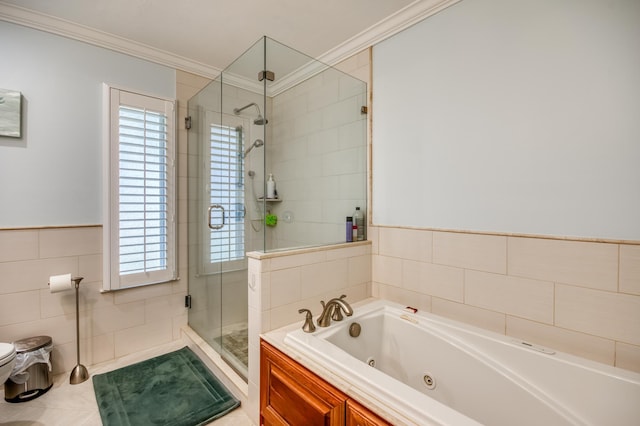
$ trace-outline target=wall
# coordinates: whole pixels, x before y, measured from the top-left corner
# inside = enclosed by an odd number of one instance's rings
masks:
[[[180,327],[186,323],[186,311],[183,306],[187,283],[181,281],[109,293],[100,293],[102,281],[102,226],[88,226],[82,227],[0,230],[0,341],[7,342],[39,335],[51,335],[53,342],[53,374],[69,371],[76,365],[75,293],[71,291],[51,294],[47,286],[49,276],[67,273],[84,278],[80,285],[79,299],[80,315],[80,361],[91,370],[90,366],[180,338]]]
[[[0,221],[0,341],[7,342],[37,335],[50,335],[53,340],[53,373],[70,371],[76,364],[75,325],[75,297],[73,292],[50,294],[47,283],[49,276],[66,273],[84,277],[80,287],[80,346],[82,363],[87,366],[103,362],[180,338],[180,328],[188,322],[183,299],[187,292],[187,143],[184,119],[187,99],[197,92],[207,80],[184,73],[171,70],[59,37],[0,22],[2,40],[12,39],[12,45],[2,44],[2,53],[11,47],[14,67],[1,67],[0,76],[14,89],[21,90],[26,100],[25,136],[20,140],[0,139],[1,161],[16,163],[0,169],[0,191],[9,191],[2,198]],[[100,206],[101,134],[101,84],[102,80],[146,91],[164,90],[172,98],[177,91],[179,112],[178,159],[178,249],[180,281],[102,294],[102,232]],[[39,165],[47,158],[61,159],[61,166],[55,171]],[[76,135],[72,138],[54,130],[75,128]],[[46,182],[46,194],[40,194],[33,182]],[[42,75],[43,70],[55,70],[55,80]],[[51,106],[51,96],[65,99],[62,104]],[[86,192],[69,183],[68,179],[86,186]],[[70,192],[79,203],[66,203]],[[48,111],[57,122],[42,117]],[[89,121],[76,127],[78,117]]]
[[[373,47],[375,84],[373,134],[374,145],[373,170],[374,213],[379,224],[447,229],[640,241],[640,168],[636,167],[640,152],[640,54],[637,41],[640,37],[640,2],[623,0],[547,0],[533,1],[477,0],[460,2]]]
[[[528,41],[543,53],[556,52],[559,43],[570,58],[587,53],[576,46],[576,40],[546,30],[581,27],[573,36],[584,33],[584,19],[591,19],[601,37],[594,49],[607,49],[606,72],[622,73],[626,82],[636,82],[625,94],[637,92],[638,65],[638,50],[628,51],[637,37],[622,37],[638,26],[629,25],[638,14],[637,3],[562,2],[562,7],[553,1],[554,13],[544,13],[540,2],[487,2],[461,2],[374,47],[373,60],[372,212],[372,294],[505,334],[623,368],[640,371],[640,244],[632,240],[637,238],[638,214],[627,208],[638,201],[637,152],[637,120],[629,122],[627,113],[637,111],[637,97],[625,97],[629,110],[615,108],[603,115],[608,126],[622,125],[612,133],[591,132],[586,139],[581,136],[597,119],[584,119],[594,111],[601,111],[608,103],[587,103],[582,97],[563,97],[568,92],[575,95],[574,80],[584,78],[571,73],[543,91],[529,72],[556,62],[538,62],[530,71],[508,65],[520,65],[522,40]],[[550,190],[575,181],[578,188],[585,169],[574,170],[567,157],[583,159],[586,148],[592,149],[595,136],[599,161],[586,170],[593,187],[584,190],[587,204],[568,209],[568,221],[580,222],[583,215],[600,222],[610,221],[617,240],[570,238],[572,226],[555,238],[543,238],[546,220],[566,225],[567,217],[561,218],[562,208],[583,190],[568,191],[549,201],[545,192],[528,192],[529,186],[541,180]],[[493,90],[489,94],[477,93],[497,76],[526,91],[535,88],[560,99],[540,106],[538,97],[530,105],[539,105],[530,128],[515,130],[500,114],[510,115],[521,103],[504,103],[504,93]],[[472,150],[463,148],[473,132],[497,127],[510,135],[524,135],[523,142],[514,136],[512,143],[496,144],[488,137]],[[525,155],[516,149],[531,135],[559,129],[537,118],[546,116],[547,107],[559,119],[552,124],[562,129],[552,150],[544,138],[534,138]],[[519,181],[523,167],[529,180],[518,185],[519,192],[493,199],[483,191],[493,182],[508,185]],[[591,110],[567,131],[565,116],[557,113],[554,102],[560,102],[568,112]],[[425,76],[454,58],[458,61],[444,80]],[[527,174],[550,161],[559,166],[562,176]],[[610,190],[627,197],[615,204],[600,184],[610,177],[617,180]],[[527,218],[531,236],[510,228],[512,221]],[[495,24],[488,32],[467,32],[486,20]],[[531,205],[541,205],[549,212],[526,216]],[[620,215],[598,217],[601,206]],[[432,220],[435,216],[467,220],[451,222]],[[464,186],[478,190],[472,194],[456,191]],[[429,132],[444,132],[449,126],[453,131],[444,137]],[[611,91],[624,98],[616,82]],[[480,50],[470,47],[474,42],[485,43]],[[473,105],[476,118],[464,114]],[[576,154],[567,156],[559,155],[558,149]],[[428,54],[433,47],[444,57]],[[563,16],[566,27],[556,26]],[[508,155],[519,152],[517,161]],[[411,65],[401,66],[409,56]],[[444,158],[435,154],[449,152]]]
[[[632,245],[448,232],[392,227],[372,227],[369,234],[373,244],[372,275],[374,296],[392,300],[494,331],[604,363],[640,372],[640,246]]]
[[[366,136],[367,128],[366,115],[361,114],[360,108],[367,105],[366,88],[362,81],[354,79],[350,75],[331,68],[273,97],[272,105],[273,137],[267,144],[268,173],[273,173],[277,184],[278,194],[283,201],[278,203],[269,203],[269,207],[279,218],[277,226],[268,230],[274,249],[324,244],[330,244],[345,241],[345,216],[351,216],[357,205],[366,212]],[[342,65],[350,68],[363,66],[368,70],[368,50],[354,56],[352,63]]]
[[[257,421],[259,415],[259,334],[296,322],[302,322],[305,318],[297,311],[302,308],[310,309],[315,319],[322,312],[321,299],[326,301],[345,294],[348,302],[357,302],[371,295],[371,242],[359,242],[339,245],[269,253],[249,252],[249,405],[247,409],[250,416]]]
[[[3,42],[0,48],[4,64],[0,68],[0,80],[2,88],[20,91],[23,96],[23,137],[19,139],[0,137],[0,228],[44,226],[93,225],[102,223],[102,84],[107,83],[118,87],[167,98],[175,98],[175,70],[76,41],[0,21],[0,38]]]

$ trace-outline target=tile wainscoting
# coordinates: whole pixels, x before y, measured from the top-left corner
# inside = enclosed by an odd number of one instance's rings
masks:
[[[640,245],[492,235],[386,227],[370,227],[369,238],[372,242],[372,295],[413,306],[480,327],[611,365],[640,372]]]
[[[80,354],[82,364],[89,366],[109,361],[179,339],[181,335],[181,327],[187,323],[187,311],[184,307],[184,297],[187,291],[186,280],[106,293],[101,293],[102,281],[102,226],[80,226],[59,228],[40,228],[0,231],[0,341],[8,342],[39,335],[51,335],[53,342],[53,374],[69,371],[76,365],[75,291],[51,294],[48,287],[49,276],[68,273],[84,277],[80,285],[79,299],[80,315]]]

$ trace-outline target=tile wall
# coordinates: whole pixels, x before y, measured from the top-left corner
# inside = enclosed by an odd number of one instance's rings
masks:
[[[186,324],[186,311],[183,305],[186,292],[186,283],[182,281],[101,294],[102,278],[102,226],[78,227],[11,230],[0,230],[0,333],[0,341],[7,342],[40,335],[52,336],[54,348],[52,354],[54,374],[70,371],[76,364],[75,291],[49,293],[48,276],[69,273],[84,277],[79,292],[81,363],[87,367],[178,339],[181,325]]]
[[[389,299],[497,332],[619,367],[640,372],[640,245],[475,234],[386,227],[371,227],[368,238],[372,241],[372,296]]]
[[[272,125],[273,137],[267,141],[268,157],[268,173],[273,173],[277,183],[278,194],[283,201],[278,203],[270,203],[269,208],[281,219],[276,227],[268,229],[272,248],[300,247],[344,241],[344,219],[359,206],[365,211],[367,181],[366,144],[362,143],[367,131],[367,116],[361,113],[361,106],[367,105],[366,92],[362,81],[368,81],[368,63],[369,53],[368,49],[339,64],[335,69],[328,69],[273,97],[272,106]],[[281,220],[291,215],[294,220]],[[357,81],[349,75],[362,79]]]
[[[48,276],[67,273],[84,277],[80,289],[80,336],[81,362],[87,367],[175,340],[180,338],[180,328],[187,323],[187,311],[183,305],[188,286],[187,261],[187,135],[184,125],[187,100],[208,83],[208,79],[177,71],[178,121],[178,179],[179,183],[178,194],[178,248],[180,281],[106,293],[101,293],[102,281],[102,226],[76,226],[49,228],[0,229],[0,343],[40,335],[52,336],[53,345],[53,374],[69,371],[76,365],[75,292],[51,293],[48,289]]]
[[[248,412],[252,419],[259,419],[259,334],[296,322],[302,323],[304,316],[297,312],[301,308],[311,309],[315,319],[322,312],[321,299],[326,301],[344,294],[349,302],[355,302],[371,296],[371,242],[360,242],[282,252],[262,253],[257,252],[249,253],[249,403]]]

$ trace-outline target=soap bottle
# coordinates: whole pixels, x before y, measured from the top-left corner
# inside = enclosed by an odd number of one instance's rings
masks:
[[[353,218],[347,215],[346,220],[346,242],[352,242],[353,240]]]
[[[267,182],[267,194],[266,198],[269,199],[274,199],[275,197],[275,182],[273,178],[273,174],[270,173]]]
[[[357,237],[353,241],[363,241],[365,238],[365,226],[364,215],[360,208],[361,207],[357,207],[353,215],[353,223],[357,228]]]

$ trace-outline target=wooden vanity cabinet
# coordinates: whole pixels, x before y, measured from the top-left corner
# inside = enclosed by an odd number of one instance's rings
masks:
[[[348,399],[346,403],[346,426],[390,426],[392,425],[352,399]]]
[[[387,426],[391,425],[331,385],[266,342],[261,340],[260,375],[260,419],[261,425],[269,426],[273,425],[310,426],[320,425],[329,426],[341,425],[356,426]]]
[[[264,341],[261,341],[260,380],[260,406],[261,424],[266,426],[277,425],[293,425],[323,426],[343,425],[345,417],[345,403],[347,396],[330,385],[323,380],[283,354]]]

